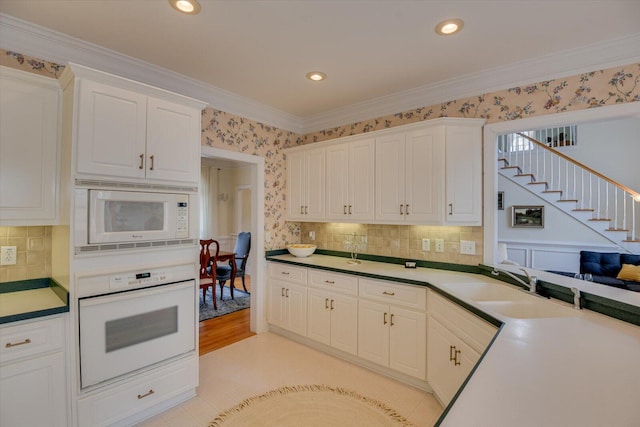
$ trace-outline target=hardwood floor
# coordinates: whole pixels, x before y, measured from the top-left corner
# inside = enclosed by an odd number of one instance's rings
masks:
[[[199,322],[199,356],[226,346],[254,335],[250,330],[250,315],[251,309],[249,308],[222,316]],[[242,283],[240,279],[236,279],[235,285],[236,289],[242,290]],[[251,292],[250,278],[246,276],[246,286],[248,291]]]

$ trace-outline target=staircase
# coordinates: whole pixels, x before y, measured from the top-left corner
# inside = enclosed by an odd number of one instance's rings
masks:
[[[511,140],[501,140],[498,145],[498,167],[501,175],[563,211],[568,215],[581,222],[619,247],[621,252],[632,253],[640,253],[640,194],[618,183],[556,150],[522,133],[518,133],[514,136],[519,139],[516,144]]]

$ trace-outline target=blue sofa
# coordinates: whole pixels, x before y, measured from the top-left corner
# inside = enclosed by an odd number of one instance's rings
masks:
[[[621,280],[616,278],[621,269],[623,264],[640,265],[640,255],[630,254],[610,253],[600,252],[580,251],[580,273],[584,274],[589,273],[593,275],[593,281],[602,284],[630,290],[640,292],[640,282],[625,280]]]

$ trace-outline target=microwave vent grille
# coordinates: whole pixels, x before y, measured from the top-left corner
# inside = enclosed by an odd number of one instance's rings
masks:
[[[181,186],[157,184],[135,183],[112,181],[88,180],[76,179],[76,186],[82,187],[95,188],[127,189],[153,190],[164,191],[195,192],[199,191],[198,190],[197,186]]]
[[[150,248],[177,246],[187,246],[196,244],[196,239],[183,239],[181,240],[168,240],[149,242],[127,243],[79,246],[75,248],[76,255],[103,252],[123,251]]]

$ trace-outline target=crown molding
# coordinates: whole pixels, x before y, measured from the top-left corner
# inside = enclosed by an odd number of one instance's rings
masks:
[[[344,125],[450,101],[537,82],[575,75],[582,73],[640,62],[640,32],[631,35],[575,49],[558,52],[483,71],[454,78],[354,104],[305,118],[303,127],[306,134],[338,126]]]
[[[0,13],[0,47],[37,58],[63,64],[74,62],[204,101],[213,108],[299,134],[304,134],[348,124],[485,93],[591,71],[640,62],[640,33],[583,47],[534,58],[384,96],[307,117],[299,117],[214,86],[76,38]]]
[[[304,131],[301,118],[225,90],[114,51],[5,14],[0,14],[0,48],[17,52],[40,59],[62,64],[73,62],[204,101],[211,107],[226,112],[300,134]]]

